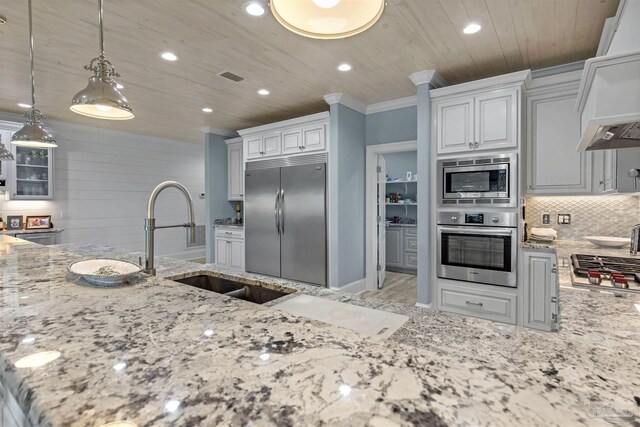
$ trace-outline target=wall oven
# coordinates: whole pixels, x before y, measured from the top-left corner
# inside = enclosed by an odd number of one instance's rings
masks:
[[[518,200],[517,195],[517,153],[499,155],[454,159],[438,160],[438,175],[437,179],[438,201],[439,206],[476,204],[493,205],[503,207],[517,207]]]
[[[437,277],[442,278],[517,288],[517,276],[516,272],[518,240],[517,235],[517,214],[513,212],[482,212],[476,213],[454,212],[440,212],[438,216],[437,237]]]

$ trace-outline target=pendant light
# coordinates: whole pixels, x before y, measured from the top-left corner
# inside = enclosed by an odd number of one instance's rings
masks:
[[[5,161],[10,161],[15,160],[14,156],[13,155],[5,146],[2,142],[1,139],[1,134],[0,137],[0,160]]]
[[[119,90],[116,82],[111,77],[120,77],[113,66],[105,57],[103,34],[103,0],[98,0],[99,10],[99,56],[92,59],[85,69],[95,73],[90,77],[87,87],[76,94],[72,100],[71,111],[89,117],[110,120],[128,120],[134,117],[131,106]]]
[[[42,120],[46,117],[36,108],[35,97],[34,70],[34,58],[33,47],[34,43],[32,25],[32,11],[31,0],[28,0],[29,25],[30,61],[31,97],[31,107],[22,115],[25,119],[25,123],[23,127],[13,135],[11,142],[14,145],[40,148],[57,147],[56,141],[52,134],[47,131]]]

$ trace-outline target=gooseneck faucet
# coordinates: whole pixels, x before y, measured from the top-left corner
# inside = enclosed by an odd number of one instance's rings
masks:
[[[145,261],[144,272],[151,275],[155,275],[156,271],[154,264],[154,231],[157,229],[174,228],[181,227],[190,228],[188,242],[192,244],[195,240],[195,225],[194,220],[193,205],[191,196],[187,189],[180,183],[173,181],[167,181],[158,185],[151,193],[148,201],[147,210],[147,217],[145,220],[145,231],[146,235],[145,244]],[[176,188],[182,192],[187,200],[188,216],[188,222],[183,224],[163,226],[156,226],[155,223],[154,211],[156,200],[159,194],[164,190],[171,187]]]

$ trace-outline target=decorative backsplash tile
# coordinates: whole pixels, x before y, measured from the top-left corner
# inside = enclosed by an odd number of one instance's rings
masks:
[[[526,221],[529,227],[552,227],[558,232],[558,239],[565,240],[581,240],[584,236],[593,235],[600,235],[620,237],[629,237],[633,225],[640,223],[640,196],[582,196],[560,197],[532,197],[526,198]],[[571,224],[558,224],[558,214],[571,214]],[[543,214],[550,214],[550,225],[543,225]]]

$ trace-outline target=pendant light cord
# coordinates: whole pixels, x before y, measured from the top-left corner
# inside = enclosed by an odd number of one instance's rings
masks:
[[[103,0],[98,0],[99,4],[99,48],[100,56],[104,58],[104,48],[103,27]]]
[[[31,108],[34,109],[36,108],[35,101],[35,94],[34,71],[34,42],[32,26],[32,0],[28,0],[29,18],[29,26],[30,48],[30,63],[31,85]]]

